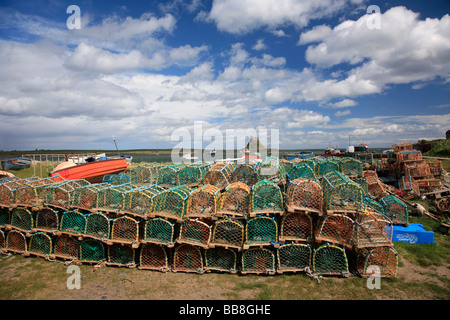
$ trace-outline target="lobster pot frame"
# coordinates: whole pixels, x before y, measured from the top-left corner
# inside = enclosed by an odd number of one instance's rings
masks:
[[[189,272],[204,273],[204,264],[201,249],[193,245],[187,244],[181,244],[175,248],[174,254],[173,269],[174,273],[179,271],[184,272]]]
[[[240,164],[235,167],[230,177],[230,183],[239,182],[245,183],[247,186],[251,187],[258,181],[258,177],[257,170],[258,163],[254,164],[255,165],[251,164],[243,163],[245,164]]]
[[[126,174],[108,174],[103,177],[102,182],[105,182],[115,186],[122,185],[130,183],[130,177]]]
[[[4,249],[6,245],[6,241],[5,234],[1,229],[0,232],[0,253]]]
[[[410,176],[414,178],[432,178],[430,167],[428,162],[424,160],[420,161],[410,162],[404,162],[403,165],[403,171],[405,175]]]
[[[49,207],[45,207],[45,208],[40,209],[36,212],[35,227],[33,228],[33,232],[39,231],[48,232],[55,232],[59,227],[59,219],[58,212]]]
[[[139,230],[138,221],[130,217],[126,216],[122,216],[113,220],[112,228],[111,232],[111,236],[110,238],[112,243],[132,244],[132,248],[137,248],[139,245],[138,239],[139,235]]]
[[[441,161],[435,160],[437,161],[427,161],[428,164],[430,168],[430,174],[436,178],[440,178],[443,173],[442,161]]]
[[[125,204],[125,193],[136,188],[130,184],[126,184],[122,185],[113,186],[106,188],[100,191],[97,196],[97,205],[95,209],[110,212],[112,211],[117,212],[123,209]]]
[[[114,244],[107,247],[107,259],[106,264],[110,266],[119,266],[134,267],[136,266],[135,259],[135,249],[130,246],[118,244]]]
[[[269,217],[262,216],[250,219],[247,223],[246,228],[246,236],[243,248],[247,249],[251,246],[257,246],[270,245],[278,240],[278,230],[277,223],[274,219]]]
[[[384,207],[378,202],[377,201],[367,197],[364,200],[366,207],[366,209],[372,209],[378,213],[383,214],[384,214]],[[367,208],[368,207],[370,208]]]
[[[277,273],[290,272],[298,272],[305,271],[311,264],[312,248],[307,244],[302,244],[287,244],[280,246],[277,250]]]
[[[101,241],[93,239],[86,239],[81,242],[80,247],[80,261],[87,263],[98,263],[102,262],[106,260],[106,256],[104,244]]]
[[[177,222],[181,222],[183,218],[186,213],[187,207],[187,200],[191,192],[189,188],[185,186],[180,186],[170,189],[166,190],[154,196],[154,208],[150,215],[151,217],[158,216],[166,218],[171,218],[177,220]]]
[[[317,226],[317,230],[315,234],[315,240],[318,242],[329,242],[335,244],[342,244],[340,245],[351,247],[352,243],[354,227],[355,223],[351,218],[342,214],[336,214],[324,217],[323,217]]]
[[[140,253],[140,257],[138,269],[143,269],[156,270],[160,271],[165,272],[169,271],[169,262],[168,255],[167,251],[165,247],[157,244],[149,243],[147,244],[143,244]]]
[[[160,168],[159,172],[158,173],[158,177],[157,184],[163,187],[168,188],[173,188],[181,185],[180,184],[178,173],[184,166],[180,164],[174,164],[176,165],[171,165]]]
[[[205,222],[197,219],[185,219],[181,224],[180,229],[179,236],[176,241],[178,243],[185,243],[194,245],[202,247],[207,249],[211,236],[211,226]]]
[[[43,205],[46,199],[46,188],[55,183],[52,179],[44,178],[45,179],[40,179],[27,182],[22,185],[16,189],[16,204],[22,205],[35,206],[39,206]]]
[[[155,184],[157,181],[157,166],[141,165],[138,166],[130,171],[130,182],[136,184],[143,184],[148,183]]]
[[[8,179],[7,182],[3,183],[0,184],[0,206],[4,206],[8,207],[14,204],[16,200],[16,189],[27,182],[28,182],[39,179],[36,177],[31,177],[33,178],[17,179]]]
[[[145,225],[145,229],[144,238],[142,241],[144,243],[152,243],[164,245],[168,247],[174,247],[174,240],[175,224],[165,219],[159,218],[153,218],[155,219],[148,220]]]
[[[9,223],[10,225],[10,212],[8,208],[0,207],[0,229],[5,228]]]
[[[198,164],[194,164],[188,165],[179,170],[178,173],[179,184],[182,185],[197,185],[201,183],[205,174],[209,170],[210,166],[210,165],[205,164],[202,163]]]
[[[42,232],[38,232],[31,235],[30,240],[29,247],[27,253],[28,253],[48,259],[49,257],[52,253],[53,246],[52,245],[52,240],[50,236]]]
[[[189,195],[186,213],[185,217],[190,217],[188,218],[197,217],[213,217],[216,215],[220,197],[220,189],[212,185],[207,184],[195,190]]]
[[[92,213],[86,216],[86,221],[85,231],[82,236],[93,238],[98,240],[105,241],[110,238],[110,223],[108,217],[103,213],[97,212],[99,213]]]
[[[232,249],[227,249],[223,247],[215,247],[217,248],[212,248],[205,251],[205,269],[209,271],[213,270],[226,272],[233,273],[237,273],[237,253]]]
[[[315,274],[326,275],[336,275],[349,276],[348,260],[344,249],[337,246],[326,243],[322,245],[314,251],[313,258],[313,271]]]
[[[344,175],[351,176],[361,177],[363,174],[363,165],[361,161],[356,159],[349,158],[345,159],[341,162],[341,170]]]
[[[366,211],[368,212],[359,214],[356,220],[352,242],[355,248],[374,247],[393,247],[392,236],[393,231],[392,222],[383,215],[373,211]]]
[[[79,259],[80,245],[77,239],[68,235],[63,234],[63,235],[57,237],[54,243],[53,253],[53,257],[70,260],[74,260]]]
[[[402,177],[399,181],[399,188],[403,193],[403,197],[407,199],[411,199],[420,196],[420,188],[418,182],[413,178],[409,176],[402,176]]]
[[[318,177],[322,177],[332,172],[337,172],[341,171],[339,162],[329,159],[325,159],[327,160],[323,160],[318,163]]]
[[[413,149],[413,146],[411,142],[400,142],[392,145],[392,149],[394,153],[396,152],[409,151]]]
[[[27,250],[27,242],[25,234],[19,231],[15,230],[12,230],[7,233],[5,251],[7,251],[20,254],[24,254]]]
[[[254,273],[255,274],[265,274],[272,275],[276,273],[275,259],[275,255],[271,250],[264,248],[252,248],[243,252],[241,257],[242,261],[241,273],[244,274]]]
[[[318,213],[320,216],[323,212],[323,194],[321,186],[317,182],[307,179],[303,178],[299,178],[294,180],[289,183],[286,196],[287,198],[286,204],[287,206],[287,210],[291,212],[302,211],[309,211]]]
[[[102,183],[98,184],[92,184],[84,186],[73,191],[73,195],[72,199],[71,208],[75,208],[89,210],[94,209],[97,205],[97,200],[98,192],[105,188],[109,187],[109,183]]]
[[[146,219],[149,217],[149,213],[153,210],[154,205],[153,196],[165,190],[157,185],[152,185],[150,186],[146,186],[127,191],[125,194],[125,202],[123,210],[126,213]]]
[[[356,212],[363,210],[364,204],[364,191],[360,186],[343,175],[339,172],[335,171],[336,172],[331,172],[323,177],[322,183],[324,202],[327,210],[348,211]]]
[[[229,185],[234,166],[232,163],[222,162],[217,163],[206,172],[203,178],[203,184],[210,184],[215,186],[221,190],[225,189]]]
[[[403,151],[396,153],[397,161],[398,162],[413,161],[422,160],[422,152],[417,150],[409,150],[407,151]]]
[[[219,208],[217,214],[220,216],[226,215],[230,215],[234,217],[242,217],[246,218],[248,216],[250,208],[250,191],[249,187],[245,184],[241,182],[236,182],[229,185],[222,194],[220,200]]]
[[[62,215],[60,228],[58,229],[60,230],[58,234],[64,234],[80,236],[85,232],[86,222],[86,217],[80,212],[76,210],[71,210],[66,212]]]
[[[309,167],[311,166],[304,162],[299,162],[299,163],[295,165],[292,169],[288,171],[288,176],[289,180],[294,180],[299,178],[303,178],[315,181],[317,181],[317,178],[313,168]]]
[[[409,213],[406,204],[393,195],[389,195],[382,198],[381,202],[384,207],[385,211],[385,215],[391,220],[393,224],[408,225]]]
[[[362,188],[361,189],[363,190],[363,194],[365,198],[369,193],[368,192],[368,183],[366,178],[362,177],[358,177],[350,179]]]
[[[59,183],[54,184],[46,188],[46,199],[45,201],[46,205],[66,210],[70,208],[72,202],[73,192],[77,189],[90,184],[87,180],[81,179],[82,180],[77,180],[63,181]]]
[[[216,221],[216,222],[213,228],[212,237],[209,246],[210,248],[214,248],[216,246],[221,246],[227,248],[235,248],[241,250],[244,240],[244,227],[242,223],[238,221],[229,219],[224,219]]]
[[[313,240],[313,220],[308,212],[294,212],[292,213],[288,213],[283,217],[281,222],[279,240],[280,242],[295,241],[309,241]]]
[[[281,190],[278,185],[271,181],[267,180],[262,180],[253,185],[250,196],[251,199],[250,204],[250,216],[255,216],[259,214],[284,214],[284,205],[283,196]]]
[[[283,162],[279,161],[279,158],[270,157],[266,157],[258,167],[258,180],[268,180],[272,181],[277,184],[282,184],[286,183],[287,173],[286,167],[285,167]]]
[[[28,233],[31,232],[34,226],[34,219],[33,214],[30,210],[20,207],[16,207],[18,208],[13,209],[11,215],[11,222],[7,229],[15,229],[24,232]]]
[[[384,196],[385,192],[384,188],[381,182],[378,178],[377,176],[366,175],[367,186],[367,190],[370,195],[376,199],[379,199]]]
[[[396,277],[398,268],[398,254],[396,250],[392,247],[377,247],[375,248],[366,248],[362,250],[357,250],[356,268],[361,277],[367,278],[374,275],[375,267],[377,267],[380,273],[375,275],[383,278],[387,278]]]

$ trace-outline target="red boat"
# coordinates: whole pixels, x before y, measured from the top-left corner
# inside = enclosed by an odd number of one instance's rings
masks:
[[[104,176],[108,174],[115,174],[123,172],[127,167],[127,163],[125,158],[120,159],[116,159],[104,160],[89,162],[83,164],[77,165],[71,161],[67,161],[59,164],[50,174],[51,177],[61,178],[61,180],[69,180],[84,179],[92,183],[97,183],[102,182]]]

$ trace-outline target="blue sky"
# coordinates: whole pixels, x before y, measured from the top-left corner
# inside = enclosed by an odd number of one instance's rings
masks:
[[[0,121],[0,150],[59,149],[114,149],[112,136],[116,137],[120,149],[171,148],[179,142],[172,137],[181,130],[193,134],[195,125],[201,124],[202,130],[222,133],[214,147],[225,147],[225,133],[229,130],[247,129],[251,132],[278,130],[280,149],[321,149],[330,145],[345,148],[350,140],[353,145],[364,141],[372,147],[388,147],[397,142],[444,138],[450,124],[450,2],[442,0],[420,1],[310,0],[172,0],[162,1],[0,1]],[[72,14],[65,12],[70,4],[80,7],[81,29],[69,29],[66,23]],[[211,145],[207,135],[202,135],[203,147]],[[367,10],[372,4],[381,9],[378,14]]]

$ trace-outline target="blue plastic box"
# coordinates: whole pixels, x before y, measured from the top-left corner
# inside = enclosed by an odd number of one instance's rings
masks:
[[[393,226],[393,230],[392,241],[395,242],[403,242],[411,244],[422,244],[431,243],[436,244],[434,240],[434,232],[424,230],[423,225],[421,224],[416,224],[410,223],[407,227],[403,226],[396,226],[398,225]]]

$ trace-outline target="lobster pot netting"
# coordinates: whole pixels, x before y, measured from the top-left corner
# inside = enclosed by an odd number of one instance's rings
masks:
[[[352,176],[361,177],[363,174],[363,167],[362,162],[356,159],[352,159],[350,158],[342,161],[341,165],[341,169],[343,174],[348,176]]]
[[[211,226],[204,222],[197,219],[186,219],[181,223],[179,236],[177,240],[178,243],[185,243],[199,246],[207,248],[210,240],[211,234]]]
[[[257,167],[258,164],[249,164],[243,163],[245,164],[240,164],[235,167],[231,175],[230,179],[230,183],[239,182],[240,182],[244,183],[250,187],[254,185],[258,180]]]
[[[246,236],[244,246],[244,250],[250,246],[259,245],[269,245],[273,242],[277,242],[278,238],[278,231],[277,224],[274,218],[266,217],[262,216],[253,218],[248,221],[246,227]]]
[[[149,214],[149,212],[153,210],[154,202],[153,196],[165,190],[161,187],[156,185],[151,185],[130,190],[125,193],[124,207],[123,210],[127,213],[138,216],[138,217],[147,218]]]
[[[415,150],[410,150],[408,151],[403,151],[396,153],[397,161],[398,162],[413,161],[422,160],[422,155],[421,151]]]
[[[345,250],[337,246],[326,243],[322,245],[314,251],[313,258],[313,272],[317,274],[324,275],[341,275],[345,276],[349,273],[347,256],[346,255]]]
[[[110,239],[110,223],[108,218],[105,214],[101,213],[92,213],[86,216],[86,225],[84,235],[90,237],[100,240]]]
[[[295,212],[291,213],[288,213],[283,217],[281,222],[279,240],[280,242],[295,241],[311,241],[313,237],[313,222],[311,217],[308,212]]]
[[[384,208],[379,202],[368,197],[367,196],[364,200],[366,212],[367,209],[372,209],[378,213],[384,214]]]
[[[429,164],[427,161],[423,160],[424,161],[407,162],[403,163],[403,171],[405,175],[410,176],[414,178],[432,178],[432,176]]]
[[[36,255],[41,256],[48,257],[51,253],[52,255],[52,239],[46,234],[42,232],[38,232],[31,235],[28,252]]]
[[[145,226],[145,230],[143,242],[147,242],[165,245],[171,248],[174,244],[174,232],[175,224],[167,220],[160,218],[155,218],[146,222]]]
[[[313,168],[310,167],[310,165],[304,162],[300,162],[291,169],[288,172],[289,181],[290,180],[294,180],[299,178],[303,178],[315,181],[317,180],[317,178]]]
[[[396,152],[409,151],[413,149],[413,146],[411,142],[399,142],[401,143],[397,143],[393,145],[392,144],[392,148],[393,152]]]
[[[105,249],[104,245],[101,241],[93,239],[86,239],[81,242],[80,247],[80,261],[85,262],[92,263],[96,263],[101,262],[106,260]]]
[[[219,201],[220,197],[220,189],[215,186],[208,184],[194,190],[190,195],[188,199],[187,209],[186,213],[186,217],[212,217],[216,215]]]
[[[359,211],[363,210],[364,204],[364,191],[360,186],[343,175],[339,172],[335,171],[328,174],[323,177],[322,184],[324,200],[327,210],[348,211]]]
[[[122,216],[113,220],[112,228],[111,233],[111,240],[120,242],[131,243],[136,243],[138,240],[139,232],[138,221],[130,217],[126,216]]]
[[[427,161],[430,168],[430,174],[437,178],[441,176],[443,173],[442,161]]]
[[[258,180],[268,180],[272,181],[277,184],[282,184],[286,182],[286,176],[287,172],[283,162],[279,161],[278,158],[266,157],[258,168]]]
[[[350,218],[342,214],[336,214],[329,216],[323,217],[317,226],[317,230],[315,236],[316,241],[321,242],[329,242],[334,244],[338,244],[346,246],[351,246],[352,239],[354,227],[354,221]]]
[[[123,266],[134,267],[135,265],[135,249],[130,246],[123,245],[119,244],[114,244],[107,247],[107,265]]]
[[[125,194],[130,191],[136,188],[134,185],[128,184],[124,184],[126,185],[121,185],[109,187],[102,190],[98,192],[97,199],[97,204],[96,209],[108,211],[114,211],[123,210],[125,203]]]
[[[242,261],[241,273],[246,274],[246,273],[267,274],[275,274],[276,271],[275,266],[275,257],[274,253],[270,250],[265,248],[252,248],[243,252],[241,257]]]
[[[351,181],[352,181],[361,187],[362,191],[363,191],[363,195],[364,197],[368,195],[368,183],[366,178],[362,177],[355,177],[357,178],[352,178]]]
[[[398,253],[394,248],[390,247],[377,247],[375,248],[367,248],[357,251],[356,268],[359,274],[363,277],[368,277],[373,276],[376,271],[375,276],[386,278],[396,277],[397,273],[398,265]]]
[[[220,162],[217,163],[206,172],[203,179],[203,184],[210,184],[215,186],[221,190],[225,189],[229,185],[234,166],[232,163]]]
[[[357,217],[355,223],[355,227],[352,241],[355,248],[373,247],[386,246],[386,247],[393,246],[392,239],[392,234],[393,230],[391,221],[382,214],[372,211],[368,211],[365,213],[360,213]]]
[[[66,259],[79,259],[80,245],[77,239],[68,235],[62,235],[57,237],[54,243],[54,245],[53,252],[56,257]]]
[[[104,176],[102,182],[105,182],[115,186],[130,183],[130,177],[126,174],[108,174]]]
[[[227,249],[223,247],[215,247],[217,248],[212,248],[205,251],[205,269],[210,270],[221,271],[233,273],[237,272],[237,253],[232,249]]]
[[[244,227],[242,223],[235,220],[228,219],[224,220],[218,220],[215,224],[213,228],[212,237],[210,243],[210,247],[219,246],[241,249],[243,245],[244,239]]]
[[[0,232],[0,252],[2,252],[6,245],[6,241],[5,234],[1,229]]]
[[[250,191],[249,187],[245,184],[241,182],[237,182],[229,185],[226,189],[222,194],[220,199],[220,203],[218,213],[220,215],[229,214],[233,216],[243,217],[247,217],[249,212],[250,206]]]
[[[305,244],[288,244],[280,246],[277,250],[277,270],[279,273],[286,272],[296,272],[303,271],[311,265],[311,259],[312,251],[309,245]]]
[[[179,164],[175,164],[177,165],[172,165],[166,166],[160,169],[158,173],[158,177],[157,184],[164,187],[168,188],[172,188],[180,185],[179,177],[178,175],[179,171],[183,168],[183,166]]]
[[[323,160],[318,163],[318,177],[322,177],[326,175],[331,172],[341,171],[339,162],[334,160],[328,160],[330,159],[326,160]]]
[[[32,181],[25,183],[16,189],[16,203],[23,205],[39,205],[43,204],[46,199],[46,188],[55,182],[51,179],[46,178]]]
[[[50,186],[46,188],[46,194],[45,201],[47,205],[63,209],[67,209],[71,206],[73,194],[76,189],[91,184],[85,180],[72,180],[70,181],[64,181]]]
[[[404,198],[409,199],[420,196],[420,188],[418,182],[413,178],[409,176],[403,176],[399,181],[399,188],[402,192]]]
[[[16,253],[25,253],[27,250],[27,243],[25,234],[19,231],[15,230],[12,230],[7,233],[6,242],[6,250],[9,251]]]
[[[11,222],[10,226],[15,229],[26,232],[31,232],[34,226],[34,219],[33,215],[31,211],[27,209],[19,207],[18,207],[14,209],[13,210],[11,214]]]
[[[2,227],[6,227],[6,225],[10,224],[10,213],[8,208],[0,208],[0,230]]]
[[[286,203],[289,210],[312,211],[322,213],[323,207],[323,194],[321,186],[317,182],[307,179],[303,178],[299,178],[294,180],[289,183],[286,195],[287,199]]]
[[[175,248],[174,255],[173,267],[173,271],[178,272],[176,271],[187,272],[191,272],[204,273],[204,264],[201,250],[197,247],[189,244],[181,244]]]
[[[263,214],[271,214],[280,213],[280,214],[284,212],[284,207],[283,196],[281,190],[278,185],[271,181],[267,180],[262,180],[253,185],[251,192],[251,200],[250,215]]]
[[[389,195],[383,198],[382,198],[381,202],[384,207],[384,212],[387,217],[391,220],[393,224],[404,224],[402,225],[408,224],[409,213],[406,204],[393,195]]]
[[[18,181],[10,181],[12,182],[1,184],[0,185],[0,205],[7,206],[14,204],[15,200],[15,188],[19,185]]]
[[[54,210],[50,208],[46,207],[46,208],[39,209],[36,214],[35,229],[41,231],[48,231],[52,232],[58,229],[59,227],[59,220],[58,213]]]
[[[62,215],[60,229],[59,229],[61,233],[69,234],[82,235],[85,231],[86,223],[86,219],[85,215],[84,215],[78,211],[74,211],[72,210],[66,212]]]
[[[95,208],[97,205],[97,200],[98,192],[110,186],[108,183],[102,183],[98,184],[93,184],[84,186],[73,191],[73,195],[72,200],[71,207],[89,210]]]
[[[169,271],[169,264],[167,250],[163,246],[156,244],[148,243],[150,244],[143,244],[143,245],[140,251],[140,256],[138,269],[142,269],[156,270],[163,271]]]
[[[175,219],[180,222],[186,213],[187,205],[187,200],[191,192],[189,188],[185,186],[181,186],[166,190],[154,196],[154,208],[151,214],[155,216],[159,216]]]
[[[367,190],[369,194],[370,195],[376,199],[379,199],[385,195],[385,190],[381,182],[378,178],[377,176],[367,175],[366,176],[367,186]]]
[[[191,164],[193,165],[188,165],[182,168],[178,173],[179,184],[182,185],[194,185],[198,184],[202,182],[204,176],[209,169],[211,165],[203,164]]]

